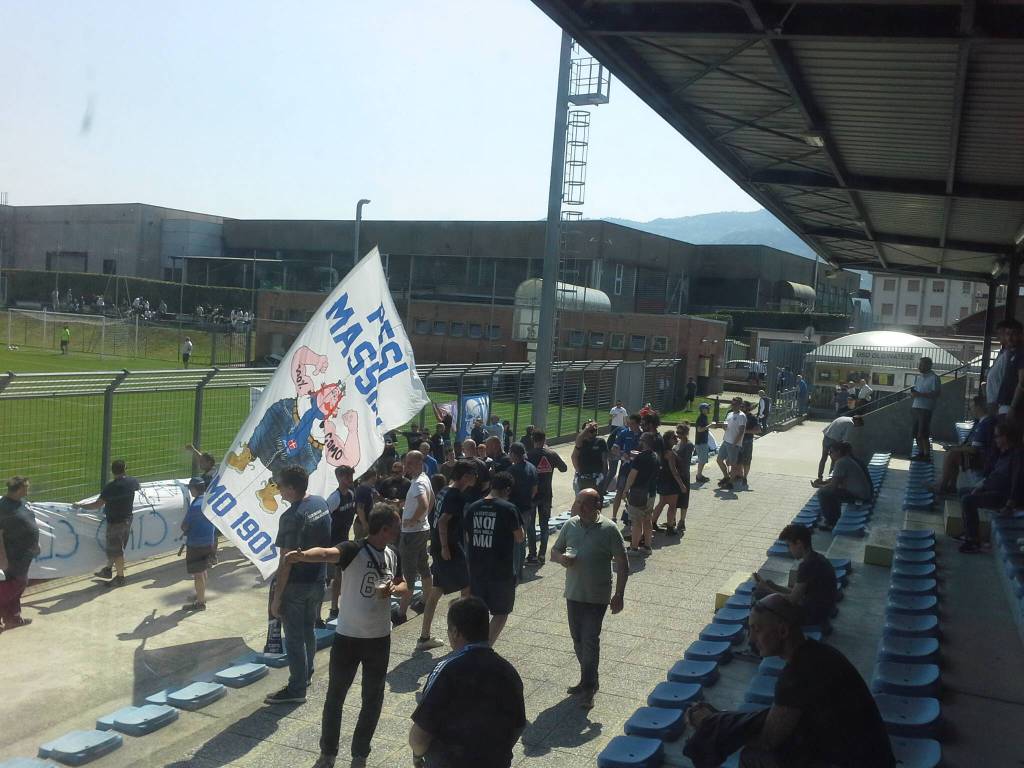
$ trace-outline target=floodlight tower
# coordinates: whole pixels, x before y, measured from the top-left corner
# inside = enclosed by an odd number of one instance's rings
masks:
[[[569,108],[606,104],[609,100],[610,74],[601,64],[574,45],[569,34],[563,30],[560,50],[543,266],[541,303],[538,322],[531,422],[540,430],[546,426],[552,366],[557,337],[557,300],[560,277],[567,283],[575,284],[578,275],[579,231],[574,225],[583,218],[578,208],[584,204],[590,115],[586,110]],[[562,204],[576,208],[563,211]]]

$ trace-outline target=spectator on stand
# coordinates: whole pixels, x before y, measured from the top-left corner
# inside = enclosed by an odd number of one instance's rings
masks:
[[[608,459],[609,451],[606,441],[598,435],[598,427],[596,422],[591,420],[586,423],[576,439],[571,459],[575,472],[573,487],[577,492],[585,488],[600,489],[608,470]]]
[[[471,437],[478,446],[483,444],[487,437],[488,433],[484,426],[483,418],[475,418],[473,424],[471,431]]]
[[[493,414],[488,418],[488,423],[485,429],[486,432],[489,437],[497,437],[503,446],[504,440],[504,428],[497,415]]]
[[[958,550],[962,553],[971,554],[980,552],[979,509],[983,508],[996,510],[997,515],[1004,516],[1012,515],[1014,511],[1024,506],[1024,450],[1021,446],[1021,435],[1019,427],[1013,422],[1005,420],[995,426],[995,442],[998,453],[991,468],[980,485],[961,498],[964,524],[963,543]]]
[[[122,460],[116,460],[111,463],[112,480],[106,484],[94,502],[73,505],[77,509],[89,510],[103,508],[106,521],[105,543],[108,565],[94,575],[107,580],[106,587],[116,587],[125,585],[125,569],[124,552],[130,536],[133,516],[135,494],[141,489],[137,479],[126,474],[126,463]]]
[[[527,725],[522,681],[514,667],[489,648],[488,607],[476,597],[463,597],[451,602],[448,612],[448,636],[453,653],[438,664],[428,677],[417,707],[413,713],[409,736],[414,768],[509,768],[513,759],[513,747]]]
[[[699,483],[706,483],[711,480],[702,473],[708,461],[710,452],[709,437],[709,422],[708,411],[711,405],[705,401],[699,405],[699,413],[694,425],[695,436],[694,441],[694,450],[697,456],[697,465],[695,481]]]
[[[188,489],[192,498],[181,527],[186,537],[186,572],[193,577],[195,590],[194,600],[182,607],[185,612],[206,611],[206,591],[208,571],[215,553],[215,526],[202,512],[204,494],[207,488],[206,483],[202,477],[193,477],[189,482]]]
[[[856,407],[861,414],[866,413],[873,396],[873,390],[870,386],[866,378],[861,378],[856,393]]]
[[[829,449],[833,464],[830,480],[823,482],[815,481],[811,484],[818,489],[821,516],[825,522],[819,526],[822,530],[831,531],[835,526],[841,514],[841,503],[870,501],[873,495],[873,488],[870,476],[864,468],[853,456],[849,443],[835,443]]]
[[[848,443],[852,429],[862,427],[865,419],[861,416],[840,416],[832,421],[823,431],[822,450],[818,468],[816,483],[820,485],[823,481],[825,463],[829,459],[831,449],[834,445]],[[830,467],[831,473],[834,461]]]
[[[941,391],[941,382],[939,378],[932,370],[932,360],[928,357],[921,357],[918,368],[919,376],[910,391],[914,398],[911,404],[911,412],[914,422],[915,439],[918,449],[918,453],[912,460],[927,462],[931,462],[930,431],[931,419]]]
[[[796,575],[796,584],[792,588],[781,586],[770,580],[763,579],[757,571],[751,575],[756,585],[754,595],[759,599],[773,593],[781,594],[804,611],[803,624],[827,629],[838,597],[835,569],[828,558],[813,549],[811,529],[801,525],[790,524],[779,533],[779,539],[787,544],[791,556],[799,562]]]
[[[32,560],[40,554],[38,526],[32,513],[24,502],[31,488],[28,478],[15,475],[6,482],[6,491],[0,499],[0,567],[4,577],[0,582],[0,633],[31,624],[32,619],[22,617],[20,600],[28,581],[28,575]]]
[[[417,445],[419,452],[423,455],[424,472],[430,477],[438,473],[440,464],[433,456],[431,452],[431,446],[429,442],[425,441]]]
[[[1021,323],[1017,320],[1005,320],[1000,323],[1002,335],[1005,339],[1004,360],[1001,379],[996,397],[996,409],[999,415],[1009,415],[1018,423],[1024,422],[1024,334]]]
[[[961,444],[947,448],[943,457],[942,468],[940,479],[931,489],[938,494],[955,495],[958,479],[963,472],[968,487],[972,488],[981,482],[983,472],[992,458],[994,439],[995,418],[989,415],[985,395],[979,395],[973,398],[972,405],[974,424]]]

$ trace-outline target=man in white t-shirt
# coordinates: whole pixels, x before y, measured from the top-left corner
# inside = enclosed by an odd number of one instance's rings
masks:
[[[743,439],[747,424],[746,416],[742,411],[742,398],[736,397],[731,400],[731,407],[724,424],[720,423],[713,425],[717,427],[725,427],[723,442],[718,452],[717,463],[724,477],[719,481],[718,486],[729,491],[733,486],[733,478],[741,475],[739,458]]]
[[[847,443],[851,430],[855,427],[863,427],[864,419],[860,416],[840,416],[833,420],[823,431],[822,451],[815,483],[824,483],[823,479],[825,463],[830,457],[830,450],[832,446]]]
[[[856,392],[856,406],[863,412],[871,401],[873,394],[873,390],[870,386],[866,378],[862,378],[859,383],[859,386]]]
[[[434,496],[429,477],[424,471],[424,457],[420,451],[411,451],[405,455],[405,476],[410,479],[410,486],[405,499],[402,516],[402,530],[399,546],[403,575],[409,586],[409,591],[400,598],[399,611],[401,621],[405,620],[418,574],[424,595],[429,594],[433,586],[429,566],[428,552],[430,533],[428,513],[434,505]]]
[[[193,343],[190,337],[186,336],[181,348],[181,358],[183,363],[183,367],[187,369],[189,367],[189,363],[193,348]]]
[[[331,768],[335,763],[339,746],[343,705],[358,668],[362,664],[361,706],[351,745],[353,764],[364,764],[370,753],[370,743],[378,723],[383,701],[391,640],[391,594],[403,596],[410,591],[408,584],[396,575],[397,557],[391,546],[398,540],[401,526],[397,512],[387,504],[377,504],[368,518],[369,534],[365,540],[343,542],[333,547],[291,551],[287,556],[288,562],[336,563],[341,580],[342,595],[336,631],[330,655],[329,684],[323,711],[319,758],[314,768]]]
[[[928,357],[921,357],[918,368],[919,376],[910,391],[913,396],[911,410],[914,426],[914,433],[919,453],[911,460],[931,462],[930,444],[930,425],[933,412],[940,394],[941,383],[938,376],[932,371],[932,360]]]
[[[609,424],[615,431],[625,426],[628,415],[627,409],[625,409],[621,400],[617,400],[609,412]]]

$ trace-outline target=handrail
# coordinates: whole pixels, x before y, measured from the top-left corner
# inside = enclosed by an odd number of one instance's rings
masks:
[[[862,415],[894,403],[901,401],[910,395],[910,391],[915,385],[911,385],[895,392],[888,392],[881,397],[870,401],[864,405],[847,411],[844,415]],[[954,380],[960,379],[961,374],[968,374],[972,365],[971,361],[937,375],[941,377],[952,376]]]

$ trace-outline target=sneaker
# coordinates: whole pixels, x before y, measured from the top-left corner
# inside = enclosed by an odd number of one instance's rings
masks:
[[[23,627],[31,624],[34,619],[20,617],[6,622],[3,627],[3,631],[7,631],[16,628]]]
[[[123,576],[118,576],[109,581],[104,585],[109,588],[114,587],[119,587],[124,586],[126,582],[126,578]]]
[[[206,611],[206,604],[202,602],[195,601],[184,605],[182,609],[187,612],[191,612]]]
[[[94,576],[105,579],[111,579],[113,575],[111,567],[106,567],[99,570],[100,571],[95,572]]]
[[[292,693],[287,686],[278,691],[265,697],[264,703],[274,705],[274,704],[295,703],[304,703],[306,699],[305,695],[297,695]]]
[[[424,651],[428,651],[445,645],[442,641],[433,637],[422,638],[422,637],[417,640],[415,651],[419,652]]]
[[[538,564],[538,560],[537,556],[531,555],[526,558],[525,562],[528,564]]]
[[[334,768],[336,757],[327,755],[321,754],[314,764],[313,768]]]

